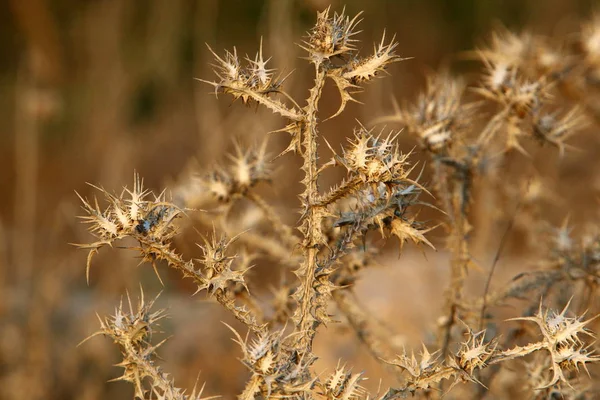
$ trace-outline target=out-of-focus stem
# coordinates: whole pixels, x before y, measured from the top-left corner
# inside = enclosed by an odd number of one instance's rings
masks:
[[[260,208],[268,222],[269,222],[275,233],[279,235],[284,244],[291,249],[298,245],[298,241],[294,236],[290,227],[283,222],[275,211],[264,199],[253,191],[249,191],[245,196]]]
[[[373,323],[373,319],[368,312],[364,310],[356,300],[353,293],[348,290],[337,290],[332,293],[333,298],[340,311],[345,315],[360,341],[364,344],[373,357],[379,362],[386,360],[390,360],[394,357],[388,352],[377,333],[378,326]],[[401,371],[387,363],[382,363],[388,372],[389,372],[399,380],[402,380]]]

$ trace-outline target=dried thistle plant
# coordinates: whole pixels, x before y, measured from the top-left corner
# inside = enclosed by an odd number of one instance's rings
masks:
[[[238,143],[228,165],[198,174],[189,186],[179,188],[174,202],[163,192],[157,196],[146,190],[136,174],[133,188],[116,195],[96,187],[105,196],[105,208],[80,196],[86,215],[82,217],[98,240],[80,247],[88,250],[87,277],[93,257],[101,248],[128,237],[135,241],[143,263],[151,263],[157,274],[160,261],[175,269],[227,309],[248,331],[245,337],[231,328],[250,376],[238,398],[243,400],[275,398],[304,399],[394,399],[417,393],[432,399],[467,381],[483,386],[493,379],[493,367],[517,359],[536,360],[525,364],[531,393],[562,393],[566,386],[584,392],[575,381],[581,369],[589,374],[588,365],[600,361],[585,336],[593,335],[582,315],[567,315],[568,303],[560,314],[541,306],[531,315],[512,319],[535,323],[539,332],[530,334],[531,342],[525,346],[491,337],[480,326],[486,309],[525,292],[563,282],[577,270],[581,280],[598,282],[597,239],[588,240],[577,250],[559,231],[562,245],[554,247],[554,267],[499,291],[484,294],[483,299],[467,299],[464,288],[468,270],[474,264],[469,242],[473,229],[469,220],[474,187],[492,158],[514,149],[526,153],[519,140],[527,136],[565,151],[565,140],[583,123],[582,111],[576,107],[562,113],[547,107],[558,76],[550,55],[529,58],[533,39],[510,34],[494,36],[492,48],[478,52],[485,67],[484,77],[475,90],[485,100],[475,103],[464,103],[465,83],[443,75],[430,77],[427,89],[414,106],[399,108],[386,120],[402,123],[431,156],[434,173],[433,188],[448,219],[451,276],[444,319],[438,333],[438,349],[431,353],[424,344],[420,357],[404,352],[394,357],[389,344],[370,316],[352,294],[352,288],[377,251],[365,237],[370,230],[399,241],[401,252],[406,241],[434,248],[426,233],[438,226],[418,220],[419,208],[435,206],[421,197],[433,199],[410,160],[411,153],[402,153],[396,141],[398,135],[359,125],[338,151],[328,142],[329,158],[318,148],[320,120],[318,112],[325,84],[330,79],[340,94],[340,107],[329,119],[341,115],[365,83],[381,75],[388,65],[402,59],[394,53],[398,43],[383,36],[369,56],[358,54],[356,37],[360,14],[353,17],[327,9],[318,13],[316,23],[301,45],[314,69],[314,83],[303,106],[284,91],[285,78],[267,66],[261,44],[255,57],[240,58],[235,48],[221,56],[212,50],[216,80],[200,80],[212,86],[216,95],[226,94],[246,105],[262,105],[285,120],[280,131],[290,134],[290,144],[281,155],[293,152],[302,158],[299,235],[278,214],[277,209],[254,190],[257,184],[273,180],[266,141],[246,151]],[[151,343],[153,326],[164,316],[163,311],[150,312],[154,301],[145,303],[142,297],[137,311],[119,306],[114,316],[101,321],[99,334],[111,337],[122,349],[124,373],[120,379],[134,383],[136,398],[199,399],[203,390],[186,395],[155,362],[157,346]],[[344,314],[369,352],[398,378],[397,386],[371,394],[361,385],[367,377],[340,365],[326,376],[315,371],[313,345],[317,333],[333,320],[329,313],[332,305]],[[248,272],[253,255],[245,252],[235,255],[239,243],[269,256],[294,273],[296,280],[286,280],[273,296],[271,309],[250,294]],[[190,214],[202,221],[204,213],[191,210],[198,191],[218,204],[211,212],[212,235],[199,244],[204,255],[199,259],[185,258],[172,242],[180,230],[179,217]],[[248,200],[272,232],[259,240],[249,232],[234,232],[229,215],[241,200]],[[347,176],[335,186],[322,191],[318,181],[324,170],[342,166]],[[494,110],[481,125],[473,123],[490,104]],[[462,341],[451,333],[458,327],[466,335]],[[547,63],[538,68],[530,67],[535,61]],[[591,294],[598,285],[588,285]]]

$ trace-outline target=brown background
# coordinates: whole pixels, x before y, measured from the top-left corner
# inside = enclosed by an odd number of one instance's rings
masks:
[[[219,53],[236,45],[239,54],[254,54],[262,36],[266,55],[273,57],[273,66],[294,73],[286,88],[298,99],[306,98],[311,69],[301,60],[302,50],[296,45],[327,2],[319,0],[223,1],[161,0],[13,0],[0,3],[0,399],[59,399],[132,398],[131,385],[105,382],[119,375],[117,350],[107,339],[96,338],[80,347],[75,346],[98,327],[94,312],[104,315],[112,310],[127,288],[135,294],[140,280],[149,295],[164,289],[160,304],[171,308],[172,318],[162,324],[165,332],[176,336],[161,353],[179,385],[190,388],[201,370],[200,382],[207,381],[205,395],[220,394],[228,398],[239,391],[247,377],[236,359],[240,354],[222,320],[233,323],[215,304],[203,302],[204,294],[190,299],[190,287],[179,283],[177,275],[163,272],[163,289],[149,267],[136,268],[137,260],[129,252],[104,250],[94,263],[89,287],[85,282],[85,255],[68,244],[92,240],[75,217],[81,213],[74,190],[87,196],[93,192],[86,182],[99,184],[112,191],[131,184],[134,169],[140,173],[149,187],[159,191],[179,178],[193,162],[208,168],[232,148],[232,137],[251,144],[282,123],[264,110],[246,109],[224,97],[216,101],[209,88],[191,78],[212,79],[206,42]],[[390,77],[374,82],[360,97],[366,106],[351,105],[346,116],[324,123],[322,129],[333,143],[350,133],[355,119],[367,121],[390,110],[391,97],[409,101],[422,87],[426,73],[444,68],[471,76],[479,70],[478,64],[461,59],[461,52],[485,43],[492,28],[503,25],[520,32],[523,28],[552,37],[564,37],[578,30],[582,19],[590,16],[592,1],[548,0],[428,1],[424,0],[346,1],[348,14],[364,11],[362,46],[368,52],[384,30],[397,36],[399,55],[414,58],[389,67]],[[446,270],[443,252],[426,258],[409,252],[399,260],[394,252],[378,261],[394,269],[378,270],[365,277],[358,290],[364,301],[397,331],[399,341],[413,347],[431,334],[443,300]],[[553,158],[548,171],[562,200],[547,217],[559,223],[570,208],[572,221],[581,221],[593,215],[598,183],[595,175],[598,142],[591,130],[573,141],[587,150],[558,162]],[[323,361],[317,368],[331,368],[341,358],[357,365],[372,379],[368,386],[376,390],[380,377],[392,382],[359,345],[342,323],[318,339],[317,350]],[[274,186],[261,189],[277,207],[296,206],[297,159],[290,155],[280,160]],[[259,262],[250,287],[264,297],[269,286],[255,278],[263,274],[271,284],[279,278],[274,266]],[[337,110],[336,91],[327,89],[322,111],[325,116]],[[182,252],[193,252],[194,231],[188,228],[180,244]],[[274,135],[269,146],[275,154],[287,146],[287,137]],[[416,145],[412,139],[400,136],[405,151]],[[291,212],[286,220],[293,224],[297,215]],[[343,4],[335,1],[332,8],[340,10]],[[498,282],[511,275],[499,273]],[[410,287],[400,286],[410,279]]]

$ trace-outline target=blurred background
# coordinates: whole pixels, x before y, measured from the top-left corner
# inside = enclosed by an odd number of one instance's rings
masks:
[[[335,11],[345,6],[349,15],[364,11],[360,39],[366,52],[385,30],[397,36],[399,55],[413,58],[390,66],[390,76],[372,83],[360,97],[367,106],[351,105],[344,116],[322,124],[331,139],[350,134],[355,118],[366,121],[390,111],[392,96],[401,101],[413,99],[423,86],[426,73],[446,68],[458,73],[476,74],[481,66],[461,58],[460,53],[486,43],[493,28],[500,26],[563,38],[579,30],[582,21],[591,15],[593,0],[376,0],[372,1],[274,0],[0,0],[0,365],[0,399],[129,399],[134,391],[128,383],[106,383],[120,374],[118,350],[108,339],[97,337],[77,348],[77,344],[99,328],[95,313],[102,316],[112,311],[127,289],[136,297],[140,280],[148,296],[164,291],[158,305],[170,307],[171,318],[162,325],[167,335],[176,335],[164,348],[165,368],[173,374],[178,386],[191,388],[201,370],[200,382],[208,382],[204,394],[231,398],[243,387],[247,374],[237,360],[240,351],[222,321],[236,325],[217,305],[203,301],[204,294],[191,298],[192,288],[181,283],[177,275],[163,271],[164,289],[148,266],[136,267],[138,260],[129,252],[104,249],[94,261],[89,286],[85,280],[86,254],[69,244],[93,240],[75,216],[82,215],[75,192],[93,197],[88,181],[115,192],[132,183],[133,170],[139,172],[148,187],[158,192],[175,184],[194,166],[211,167],[233,149],[233,139],[251,145],[283,122],[262,109],[247,108],[224,97],[216,101],[210,87],[192,78],[213,79],[207,43],[218,53],[236,46],[239,54],[255,55],[261,36],[272,67],[293,73],[287,84],[288,92],[297,99],[305,99],[312,69],[301,59],[302,51],[296,44],[313,24],[316,12],[331,4]],[[394,267],[369,274],[357,289],[367,304],[398,332],[398,340],[412,347],[431,332],[442,305],[447,267],[441,255],[426,258],[409,253],[399,259],[395,253],[379,262]],[[342,323],[331,327],[317,342],[318,368],[332,368],[340,358],[365,370],[373,388],[392,381]],[[588,134],[577,142],[586,146],[586,154],[552,167],[554,176],[563,180],[561,195],[584,198],[581,204],[594,204],[598,141]],[[273,187],[262,190],[277,207],[297,206],[297,172],[298,160],[289,155],[277,161],[278,172]],[[263,294],[279,275],[272,265],[260,261],[253,275],[267,278],[250,280],[252,290]],[[322,114],[331,115],[339,107],[334,88],[327,88]],[[191,229],[184,230],[180,251],[191,251],[199,236]],[[269,147],[275,155],[287,146],[287,136],[271,135]],[[575,221],[590,217],[591,209],[582,206],[571,213]],[[398,292],[396,282],[409,278],[415,285]],[[401,137],[408,152],[417,142]],[[565,211],[555,213],[557,222],[565,217]],[[294,225],[296,215],[291,213],[286,221]]]

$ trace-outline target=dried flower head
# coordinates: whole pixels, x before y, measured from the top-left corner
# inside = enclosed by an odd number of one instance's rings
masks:
[[[239,143],[235,143],[235,154],[228,155],[231,162],[226,166],[216,168],[202,178],[202,185],[204,189],[220,202],[225,203],[229,203],[238,197],[246,195],[249,190],[260,182],[266,182],[270,181],[272,173],[269,163],[270,156],[266,151],[267,145],[267,141],[265,140],[258,146],[251,147],[244,151]]]
[[[315,61],[320,61],[354,51],[355,49],[353,36],[357,34],[356,27],[361,22],[360,18],[360,13],[351,19],[346,15],[344,9],[339,15],[336,11],[332,17],[330,17],[330,7],[329,6],[325,10],[317,14],[317,22],[310,32],[307,39],[302,47],[310,53],[309,57]]]
[[[494,353],[498,344],[496,340],[488,341],[485,340],[486,331],[475,332],[467,326],[467,340],[462,343],[456,359],[457,364],[470,375],[472,375],[476,369],[483,369],[488,361]]]
[[[586,64],[595,68],[600,68],[600,13],[597,13],[592,16],[591,20],[583,24],[581,31],[581,44],[582,46]]]
[[[384,137],[381,134],[377,136],[372,135],[373,129],[369,130],[362,127],[354,131],[354,137],[348,139],[350,145],[343,149],[343,155],[339,157],[336,153],[328,165],[334,165],[338,164],[344,166],[350,176],[359,178],[364,184],[381,183],[410,182],[408,175],[412,169],[407,168],[408,164],[407,160],[410,154],[401,154],[395,143],[398,134],[391,133]]]
[[[85,341],[95,336],[101,335],[110,337],[119,346],[123,359],[117,366],[124,369],[123,374],[112,381],[124,381],[132,383],[135,389],[134,397],[140,399],[150,398],[176,400],[207,400],[215,398],[201,398],[204,386],[198,389],[196,385],[189,394],[184,390],[176,387],[172,378],[160,368],[157,362],[159,358],[156,351],[165,343],[166,339],[156,344],[151,343],[153,331],[158,327],[158,322],[166,317],[165,310],[150,311],[159,296],[146,303],[144,299],[144,294],[142,289],[136,310],[132,305],[131,298],[127,295],[129,311],[124,308],[122,300],[114,315],[103,320],[99,316],[101,330],[88,337]]]
[[[366,390],[359,384],[363,381],[367,379],[363,377],[363,373],[357,373],[353,374],[351,370],[347,370],[344,365],[340,367],[339,362],[336,370],[328,377],[322,389],[323,394],[327,399],[336,400],[356,400],[365,398]]]
[[[280,94],[290,100],[292,99],[280,88],[287,77],[275,77],[273,69],[269,69],[265,66],[269,60],[264,61],[261,42],[260,47],[254,59],[246,58],[247,63],[243,68],[234,47],[233,53],[227,50],[224,57],[220,57],[208,46],[216,61],[214,65],[214,72],[218,78],[218,82],[198,79],[202,82],[209,84],[215,88],[215,94],[224,93],[232,95],[234,100],[241,99],[243,103],[249,105],[254,102],[262,105],[281,115],[294,121],[301,120],[301,112],[296,104],[292,100],[293,106],[288,106],[276,99],[271,99],[270,94]]]
[[[252,99],[249,93],[253,91],[262,94],[277,93],[282,81],[274,79],[273,70],[266,67],[269,60],[263,60],[262,41],[254,60],[246,57],[246,66],[242,67],[235,48],[234,47],[233,52],[226,51],[225,56],[221,59],[209,46],[209,49],[215,58],[217,62],[214,66],[215,73],[220,80],[220,83],[212,83],[216,92],[220,92],[232,94],[235,99],[241,98],[245,105]]]
[[[377,122],[396,122],[405,125],[409,133],[417,136],[421,140],[422,147],[435,154],[444,154],[448,152],[454,141],[460,138],[471,125],[477,105],[476,103],[466,104],[462,102],[465,87],[464,83],[445,74],[428,75],[425,93],[420,94],[414,105],[400,108],[395,103],[395,111],[393,115],[378,119]]]
[[[544,339],[541,347],[550,352],[552,377],[542,388],[546,388],[562,383],[570,384],[564,373],[567,370],[577,370],[581,367],[589,374],[586,364],[600,361],[600,357],[593,355],[593,351],[589,351],[582,340],[581,335],[593,336],[586,326],[596,317],[583,321],[582,317],[567,317],[566,313],[570,304],[570,300],[560,313],[548,309],[543,310],[541,302],[537,314],[531,317],[523,317],[510,319],[529,321],[536,323]]]
[[[234,289],[238,285],[248,291],[244,278],[245,273],[252,267],[240,269],[234,267],[233,263],[236,257],[228,255],[228,248],[237,238],[228,239],[224,237],[217,239],[215,232],[211,240],[204,238],[204,245],[199,245],[204,255],[200,260],[205,267],[204,276],[205,281],[203,285],[198,286],[197,292],[206,289],[213,294],[217,292],[226,293],[228,289]]]
[[[542,113],[534,117],[533,126],[533,134],[543,143],[549,143],[559,148],[561,155],[567,145],[563,142],[587,125],[587,121],[583,113],[579,107],[575,106],[560,118],[557,113]]]
[[[97,187],[104,195],[108,205],[105,210],[101,210],[96,198],[93,207],[89,201],[78,195],[83,204],[82,208],[87,215],[80,217],[86,223],[90,225],[88,229],[99,240],[89,244],[77,245],[81,248],[89,250],[86,273],[89,282],[89,271],[92,258],[102,246],[109,245],[118,240],[129,236],[137,240],[143,246],[169,246],[173,237],[177,234],[177,230],[173,223],[183,212],[180,208],[168,201],[164,192],[150,200],[146,198],[152,193],[143,188],[143,183],[138,174],[134,174],[134,184],[132,190],[125,188],[120,195],[112,195],[105,190]],[[144,254],[144,258],[153,261],[155,255],[150,252]]]
[[[310,391],[314,383],[312,379],[305,381],[308,369],[315,359],[298,360],[292,355],[293,350],[288,343],[292,337],[283,335],[285,328],[258,335],[255,339],[251,340],[247,337],[243,339],[234,329],[227,325],[237,338],[233,340],[241,346],[243,354],[242,363],[251,371],[252,375],[243,393],[238,398],[242,400],[254,400],[257,395],[264,394],[265,398],[278,397],[294,397]]]

